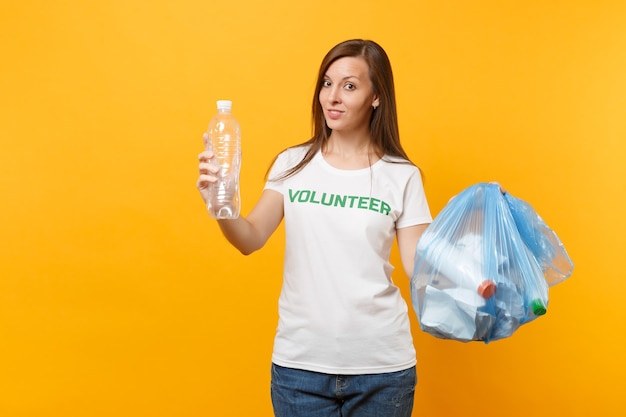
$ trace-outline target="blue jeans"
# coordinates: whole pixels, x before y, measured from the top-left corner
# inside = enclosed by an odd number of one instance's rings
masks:
[[[287,368],[272,364],[271,394],[275,417],[410,417],[413,408],[414,394],[417,379],[415,366],[404,371],[367,375],[333,375]]]

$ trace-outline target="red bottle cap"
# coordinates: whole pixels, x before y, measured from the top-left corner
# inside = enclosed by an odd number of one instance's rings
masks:
[[[477,292],[478,290],[478,294],[482,296],[483,298],[487,299],[491,297],[495,294],[497,286],[496,285],[493,281],[489,280],[484,280],[479,286]]]

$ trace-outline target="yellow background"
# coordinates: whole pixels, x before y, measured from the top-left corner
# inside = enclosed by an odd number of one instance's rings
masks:
[[[228,245],[207,215],[195,188],[201,137],[219,99],[231,98],[244,132],[243,199],[245,214],[261,192],[264,174],[272,157],[284,147],[309,138],[310,106],[318,64],[330,46],[355,36],[377,40],[387,51],[395,70],[402,141],[413,160],[423,169],[432,213],[437,214],[452,195],[477,182],[498,180],[514,195],[530,202],[562,239],[576,265],[572,278],[552,288],[548,315],[520,329],[513,337],[485,345],[439,340],[420,331],[412,314],[419,364],[415,416],[618,416],[626,407],[624,398],[626,310],[625,296],[626,62],[626,2],[618,0],[330,1],[153,1],[3,0],[0,4],[0,234],[0,415],[9,417],[88,416],[270,416],[269,370],[284,245],[281,228],[262,251],[245,258]],[[394,277],[407,295],[408,281],[397,267]]]

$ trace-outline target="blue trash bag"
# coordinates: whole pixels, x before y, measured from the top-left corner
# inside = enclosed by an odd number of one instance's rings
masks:
[[[461,341],[490,341],[509,337],[522,325],[546,313],[548,302],[548,282],[543,267],[562,276],[572,274],[562,270],[562,256],[567,255],[560,241],[530,207],[519,200],[503,195],[498,184],[479,183],[466,189],[449,202],[422,235],[417,245],[414,271],[411,280],[411,295],[413,307],[417,314],[422,330],[437,337]],[[513,216],[510,203],[515,207]],[[518,227],[524,228],[522,236]]]
[[[550,287],[563,281],[570,276],[573,270],[573,264],[562,243],[554,231],[550,229],[529,203],[506,193],[505,198],[522,239],[540,264],[547,282]]]

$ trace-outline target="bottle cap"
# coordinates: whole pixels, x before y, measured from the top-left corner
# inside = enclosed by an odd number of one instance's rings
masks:
[[[484,280],[479,286],[477,292],[478,290],[478,294],[482,296],[483,298],[487,299],[491,297],[495,294],[497,286],[496,285],[493,281],[489,280]]]
[[[535,299],[531,301],[531,306],[533,314],[537,316],[540,316],[545,314],[547,310],[542,300],[539,299]]]
[[[231,110],[232,108],[232,101],[228,100],[218,100],[217,102],[217,106],[218,110],[222,110],[220,109],[227,110]]]

